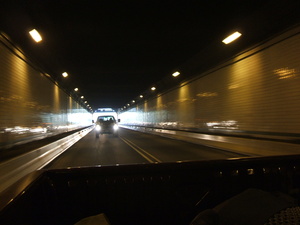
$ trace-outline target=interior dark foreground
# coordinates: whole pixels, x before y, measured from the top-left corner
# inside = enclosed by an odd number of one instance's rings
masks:
[[[193,162],[185,162],[154,164],[109,166],[86,168],[77,168],[57,170],[39,171],[31,174],[1,194],[0,213],[0,224],[74,224],[83,218],[101,213],[105,213],[111,224],[189,224],[198,213],[206,209],[214,207],[225,200],[249,188],[256,188],[270,192],[277,191],[288,194],[298,200],[300,192],[300,156],[291,156],[235,159]]]

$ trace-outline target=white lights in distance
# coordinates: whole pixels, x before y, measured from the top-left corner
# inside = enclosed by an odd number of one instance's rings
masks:
[[[68,73],[67,72],[63,72],[62,75],[64,78],[68,77]]]
[[[34,41],[38,43],[38,42],[42,41],[42,38],[38,31],[36,29],[32,29],[34,30],[29,31],[29,33],[33,39]]]
[[[78,88],[74,88],[74,90],[76,93],[79,89]]]
[[[237,31],[227,37],[222,41],[224,44],[228,44],[232,42],[241,36],[242,34]]]
[[[152,86],[154,87],[151,87],[151,90],[154,91],[156,90],[156,87]]]

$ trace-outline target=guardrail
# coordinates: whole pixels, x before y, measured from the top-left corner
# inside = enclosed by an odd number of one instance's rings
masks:
[[[87,134],[94,128],[90,127],[91,128],[84,129],[80,131],[59,140],[19,156],[4,162],[0,164],[0,192],[1,192],[21,178],[30,173],[43,167],[61,154],[69,148]]]

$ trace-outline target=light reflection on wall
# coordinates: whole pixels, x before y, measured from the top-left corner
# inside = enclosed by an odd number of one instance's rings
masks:
[[[250,57],[246,57],[247,53],[231,60],[237,62],[232,64],[229,68],[228,74],[230,75],[228,80],[229,84],[226,89],[224,99],[226,105],[223,119],[226,121],[238,121],[240,129],[249,130],[253,130],[261,124],[261,120],[264,116],[263,114],[265,110],[264,105],[268,103],[265,100],[264,88],[268,86],[268,80],[266,72],[267,72],[265,65],[265,59],[262,52],[258,52],[260,53],[254,54]],[[242,57],[245,57],[243,60],[239,61],[238,60]]]
[[[85,126],[91,125],[91,114],[84,109],[64,92],[55,85],[39,71],[30,66],[26,61],[26,57],[12,46],[12,45],[0,36],[0,127],[0,148],[11,146],[20,141],[29,141],[35,138],[41,138]]]
[[[141,125],[146,125],[150,123],[149,118],[149,114],[148,101],[145,101],[143,105],[144,107],[143,106],[143,111],[141,112],[143,116],[143,120],[141,121],[140,122]]]
[[[182,86],[178,91],[178,97],[177,104],[178,116],[176,122],[180,124],[181,127],[193,127],[195,126],[194,121],[195,123],[195,106],[194,102],[197,100],[193,98],[193,94],[192,92],[193,88],[193,84],[189,84]]]
[[[278,78],[279,79],[288,79],[295,78],[297,77],[297,73],[296,69],[291,69],[287,67],[286,68],[282,68],[276,69],[275,68],[274,73]]]
[[[212,130],[218,130],[218,132],[237,132],[240,134],[244,132],[249,133],[285,135],[293,134],[300,135],[300,88],[299,75],[300,67],[299,62],[300,38],[300,25],[284,34],[242,53],[223,64],[199,76],[199,78],[187,84],[172,90],[161,95],[155,99],[149,100],[137,113],[145,115],[139,116],[135,115],[135,123],[151,127],[160,126],[161,128],[180,129],[204,132],[212,132]],[[130,124],[130,121],[124,116],[124,123]],[[136,118],[143,118],[137,122]]]
[[[60,109],[60,102],[59,87],[56,85],[54,85],[53,88],[54,88],[53,95],[53,113],[59,113]]]
[[[12,111],[11,114],[13,118],[14,125],[21,126],[27,126],[29,125],[26,119],[29,116],[30,112],[29,104],[28,103],[30,98],[29,85],[28,70],[25,62],[18,58],[19,57],[9,56],[11,68],[9,75],[8,75],[10,80],[9,83],[9,99],[13,100],[10,103],[16,107],[17,111]],[[11,104],[10,107],[14,107]]]
[[[210,97],[214,97],[218,96],[218,93],[216,92],[204,92],[196,94],[197,97],[203,98]]]
[[[155,116],[154,120],[158,126],[164,121],[165,121],[163,107],[162,101],[162,97],[161,96],[157,96],[156,101],[156,106],[154,112],[155,112]]]

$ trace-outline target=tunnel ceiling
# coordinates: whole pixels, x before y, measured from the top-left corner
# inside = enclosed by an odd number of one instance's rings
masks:
[[[112,1],[26,0],[20,1],[9,1],[1,3],[1,31],[10,37],[14,44],[24,50],[27,55],[49,74],[68,92],[78,86],[80,95],[84,95],[94,110],[99,107],[121,108],[142,93],[146,98],[154,94],[149,91],[152,85],[158,86],[157,93],[197,74],[198,71],[225,59],[240,49],[260,40],[265,35],[275,32],[288,24],[292,24],[299,19],[299,1],[263,1],[259,0],[229,1],[212,0],[208,1],[167,1]],[[238,29],[243,33],[242,38],[231,46],[225,47],[221,42],[229,33]],[[28,33],[33,28],[38,29],[44,40],[40,43],[34,43]],[[182,73],[178,78],[174,78],[170,75],[177,70]],[[68,72],[69,76],[66,80],[60,75],[64,72]]]

